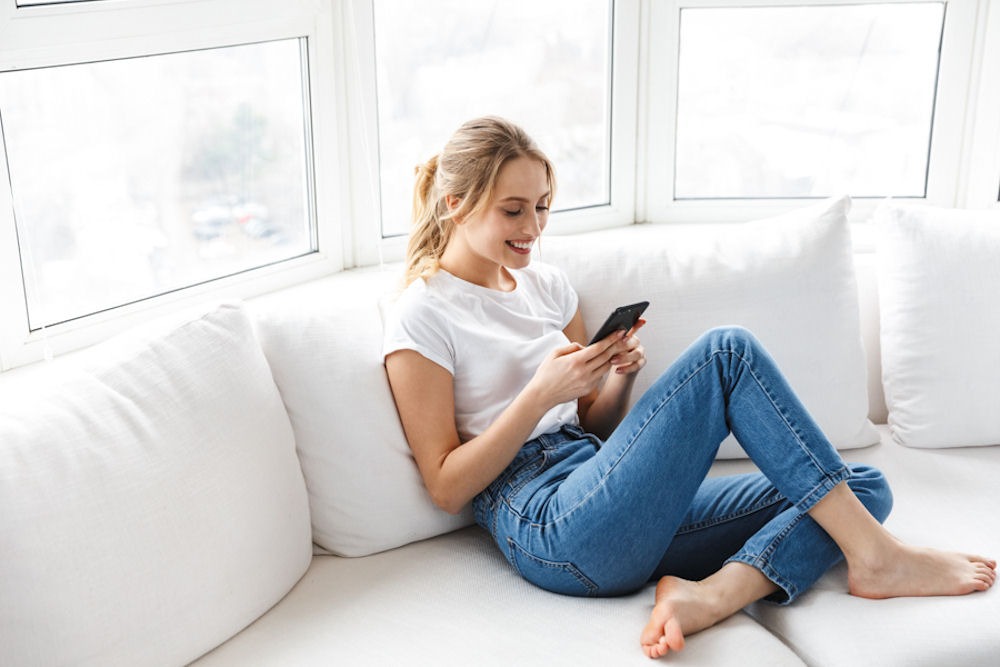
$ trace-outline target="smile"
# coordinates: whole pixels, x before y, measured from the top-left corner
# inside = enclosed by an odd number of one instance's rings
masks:
[[[533,241],[507,241],[506,244],[511,248],[517,252],[522,253],[530,253],[533,245]]]

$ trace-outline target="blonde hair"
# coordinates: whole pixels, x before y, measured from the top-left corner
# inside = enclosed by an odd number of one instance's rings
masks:
[[[413,198],[413,224],[407,248],[405,284],[409,284],[419,277],[428,277],[438,270],[440,259],[459,221],[480,213],[491,201],[500,170],[507,161],[521,156],[536,159],[544,165],[551,199],[555,189],[554,171],[549,160],[524,130],[510,122],[498,117],[488,116],[467,121],[452,136],[441,152],[417,167]],[[445,200],[447,196],[458,198],[459,205],[450,211]]]

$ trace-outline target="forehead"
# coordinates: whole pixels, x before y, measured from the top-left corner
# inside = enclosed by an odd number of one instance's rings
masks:
[[[519,157],[507,161],[499,171],[494,193],[495,199],[520,198],[531,200],[539,199],[549,193],[549,185],[544,164],[537,160],[525,157]]]

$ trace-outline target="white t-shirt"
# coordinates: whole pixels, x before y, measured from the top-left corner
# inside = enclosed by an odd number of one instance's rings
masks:
[[[417,279],[404,290],[386,317],[383,356],[402,349],[413,350],[447,370],[454,378],[456,425],[461,441],[465,442],[482,433],[501,413],[530,380],[545,357],[555,349],[570,343],[563,332],[577,310],[578,298],[564,273],[550,265],[532,262],[527,268],[509,271],[516,281],[516,288],[509,293],[472,284],[441,270],[427,280]],[[567,424],[579,424],[576,400],[555,406],[542,417],[529,439],[557,430]]]

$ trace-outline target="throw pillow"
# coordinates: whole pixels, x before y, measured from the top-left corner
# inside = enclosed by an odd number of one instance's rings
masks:
[[[875,218],[878,237],[881,339],[883,379],[892,437],[899,443],[914,447],[953,447],[1000,444],[1000,374],[1000,211],[956,210],[887,201],[877,210]]]
[[[259,337],[291,420],[309,496],[314,542],[323,549],[342,556],[363,556],[441,534],[473,523],[471,511],[455,516],[438,509],[429,498],[402,430],[381,359],[382,325],[379,301],[398,287],[402,269],[395,265],[391,271],[353,270],[256,300],[253,304]]]

